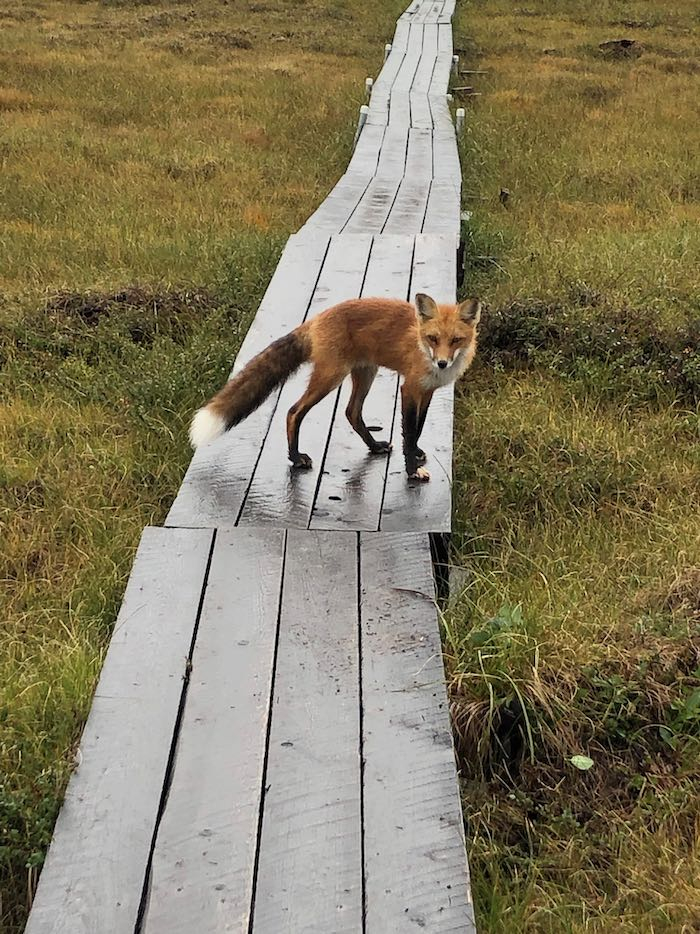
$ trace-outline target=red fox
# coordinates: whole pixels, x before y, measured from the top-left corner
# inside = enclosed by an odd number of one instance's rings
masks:
[[[351,374],[352,391],[345,415],[373,454],[389,453],[392,444],[374,439],[362,417],[363,404],[380,365],[405,377],[401,388],[404,459],[409,480],[429,481],[430,475],[423,465],[427,455],[417,446],[434,390],[455,381],[470,365],[475,354],[481,309],[479,300],[471,298],[459,304],[440,305],[423,293],[415,295],[415,306],[406,301],[366,298],[342,302],[309,320],[259,353],[193,417],[189,437],[194,448],[211,441],[243,420],[307,360],[313,367],[306,391],[287,413],[288,456],[294,468],[312,468],[312,459],[298,448],[300,426],[308,411]]]

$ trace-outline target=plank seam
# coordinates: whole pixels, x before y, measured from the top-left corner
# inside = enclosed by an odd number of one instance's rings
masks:
[[[183,682],[163,784],[145,870],[135,927],[135,934],[141,934],[150,896],[150,889],[153,859],[160,826],[167,804],[176,763],[181,728],[191,676],[193,656],[205,599],[217,535],[217,530],[213,528],[207,562],[204,574],[194,626],[187,657],[186,671]]]
[[[270,687],[270,696],[266,729],[265,745],[260,794],[260,806],[259,810],[251,891],[251,899],[248,928],[248,934],[253,934],[254,926],[254,918],[263,827],[263,819],[265,808],[266,790],[271,732],[275,695],[278,653],[287,559],[288,531],[284,531],[283,551],[275,636]]]

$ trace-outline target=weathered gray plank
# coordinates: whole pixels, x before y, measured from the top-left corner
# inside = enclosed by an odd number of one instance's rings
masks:
[[[423,43],[424,26],[411,24],[405,56],[392,87],[392,99],[401,94],[405,95],[411,88],[420,61]]]
[[[433,124],[428,97],[437,56],[438,40],[438,24],[425,24],[423,31],[423,42],[420,61],[411,88],[410,95],[411,125],[414,127],[431,128]]]
[[[362,199],[343,230],[347,234],[360,234],[364,232],[381,233],[395,201],[401,180],[400,175],[392,178],[376,177],[371,181]]]
[[[384,146],[385,127],[366,125],[361,133],[348,167],[348,175],[353,176],[359,175],[363,178],[369,178],[376,173],[378,160]]]
[[[292,470],[287,457],[286,422],[287,411],[306,389],[309,371],[305,366],[285,384],[250,485],[240,518],[241,524],[252,525],[272,524],[288,528],[307,528],[338,393],[333,392],[311,410],[303,422],[300,434],[300,450],[310,454],[314,462],[313,470]],[[333,238],[309,309],[309,317],[343,300],[359,296],[372,242],[371,236],[341,234]]]
[[[393,234],[410,231],[419,232],[422,227],[427,205],[433,171],[432,133],[427,130],[410,128],[405,175],[384,228],[384,233]]]
[[[461,169],[457,144],[453,126],[450,124],[449,128],[435,129],[433,136],[433,143],[435,174],[441,182],[455,181],[453,182],[461,182]]]
[[[346,380],[333,424],[310,526],[317,529],[340,528],[378,530],[385,481],[389,460],[386,456],[370,455],[362,441],[349,424],[344,414],[350,391],[350,381]],[[374,242],[363,288],[363,296],[407,298],[411,273],[414,246],[412,237],[382,236]],[[398,380],[397,376],[389,371],[380,370],[364,406],[366,424],[381,427],[378,439],[391,439]],[[391,458],[401,457],[401,451],[392,453]]]
[[[377,176],[384,179],[395,180],[403,177],[405,170],[409,137],[409,125],[403,125],[392,124],[386,131],[381,151],[377,165]]]
[[[150,896],[142,928],[143,934],[216,934],[223,931],[247,932],[252,904],[253,882],[282,577],[285,535],[281,530],[235,529],[217,534],[199,626],[171,785],[153,853]]]
[[[428,234],[449,234],[455,238],[459,238],[460,224],[460,212],[459,208],[460,184],[458,181],[453,183],[441,184],[433,181],[428,198],[428,202],[423,225],[423,233]]]
[[[355,534],[291,531],[288,538],[269,751],[263,819],[252,934],[358,934],[362,929],[362,883],[359,740],[359,684],[357,578],[357,539]]]
[[[300,230],[308,230],[315,229],[333,234],[342,229],[345,225],[365,193],[372,176],[369,172],[365,178],[358,173],[344,176],[315,212],[310,217]]]
[[[428,540],[424,534],[362,534],[360,550],[366,909],[366,934],[401,934],[415,930],[460,934],[475,934],[474,918],[469,891],[463,827],[456,776]]]
[[[26,929],[26,934],[133,934],[174,733],[182,689],[213,537],[209,530],[146,528],[140,543],[80,745],[79,764],[70,781]]]
[[[214,442],[198,450],[194,456],[181,487],[166,520],[166,524],[175,526],[230,527],[235,524],[275,408],[278,392],[274,394],[243,423]],[[329,236],[298,234],[290,239],[236,360],[234,372],[238,371],[249,359],[278,337],[297,326],[304,320],[329,244]]]
[[[373,86],[370,102],[370,113],[380,108],[385,112],[387,108],[392,87],[404,60],[406,50],[396,45],[395,40],[391,51]],[[408,29],[405,34],[408,36]]]
[[[393,458],[388,472],[380,528],[384,531],[449,531],[451,527],[451,497],[453,410],[453,392],[450,386],[435,392],[419,443],[428,455],[427,466],[431,474],[431,482],[412,485],[408,484],[402,462],[399,458]],[[449,235],[419,235],[416,240],[411,288],[411,298],[418,292],[427,292],[439,302],[455,301],[457,239]],[[392,442],[396,451],[401,449],[401,418],[395,416]]]
[[[452,28],[449,23],[440,23],[438,26],[438,53],[448,53],[451,57],[453,53],[453,45]]]

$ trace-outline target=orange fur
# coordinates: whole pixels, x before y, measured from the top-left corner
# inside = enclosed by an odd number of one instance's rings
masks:
[[[402,400],[404,451],[409,479],[428,480],[430,474],[421,466],[426,458],[417,443],[434,390],[456,380],[471,365],[476,349],[480,304],[475,298],[459,304],[436,304],[428,295],[417,294],[416,305],[400,300],[366,298],[342,302],[305,323],[258,355],[211,400],[206,409],[218,418],[217,424],[229,428],[245,417],[304,361],[309,361],[313,367],[306,391],[287,414],[287,428],[290,460],[297,467],[311,467],[311,459],[298,450],[299,427],[308,411],[339,385],[346,376],[352,375],[353,388],[346,414],[352,426],[373,453],[387,453],[391,445],[374,440],[362,418],[363,403],[379,367],[384,367],[403,375]]]

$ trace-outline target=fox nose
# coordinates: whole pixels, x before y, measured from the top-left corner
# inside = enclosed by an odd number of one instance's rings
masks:
[[[441,370],[442,369],[446,368],[448,364],[447,360],[443,359],[437,360],[438,366]]]

